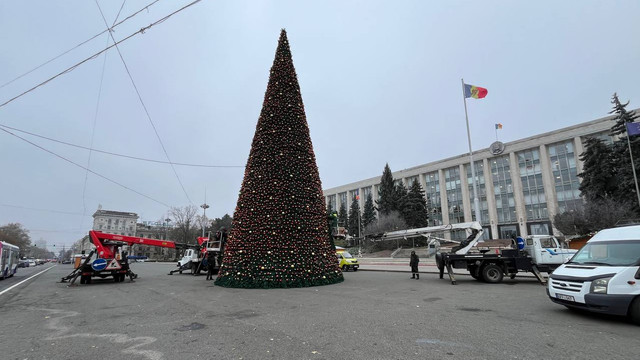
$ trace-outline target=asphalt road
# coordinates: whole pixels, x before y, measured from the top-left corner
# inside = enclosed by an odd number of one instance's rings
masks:
[[[619,319],[572,312],[547,300],[544,288],[531,278],[508,280],[501,284],[485,284],[460,275],[456,287],[432,274],[424,274],[420,280],[411,280],[406,272],[346,272],[344,284],[297,289],[252,290],[215,287],[202,276],[167,274],[172,264],[136,263],[133,268],[140,276],[135,282],[114,283],[110,280],[72,287],[57,281],[72,270],[71,265],[60,265],[0,295],[0,359],[344,359],[636,359],[640,351],[640,328]],[[0,281],[0,292],[28,276],[26,270],[13,279]],[[37,267],[31,270],[41,271],[47,267]]]

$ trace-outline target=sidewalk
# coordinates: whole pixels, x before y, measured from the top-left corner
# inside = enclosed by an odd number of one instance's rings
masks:
[[[358,259],[360,266],[359,270],[370,271],[394,271],[410,273],[409,258],[403,258],[396,259],[392,258],[369,258],[363,257]],[[439,273],[434,257],[424,259],[420,259],[419,267],[420,273]]]
[[[401,272],[410,273],[409,258],[400,258],[396,259],[392,258],[369,258],[363,257],[358,259],[360,265],[359,270],[364,271],[374,271]],[[429,258],[421,258],[419,264],[419,269],[420,273],[429,273],[440,274],[436,264],[434,256]],[[470,276],[470,274],[464,269],[454,269],[455,276],[463,275]],[[532,273],[524,272],[519,272],[518,277],[535,277]],[[544,273],[542,277],[547,278],[548,274]],[[443,276],[447,277],[446,269]]]

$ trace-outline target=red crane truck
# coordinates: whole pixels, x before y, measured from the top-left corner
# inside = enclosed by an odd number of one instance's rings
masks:
[[[90,239],[95,247],[78,267],[71,273],[61,279],[61,283],[70,280],[72,285],[79,276],[80,278],[80,284],[89,284],[93,278],[97,277],[102,278],[113,277],[114,282],[122,282],[128,276],[132,282],[138,276],[131,271],[128,261],[126,252],[121,248],[125,245],[131,246],[136,244],[163,247],[175,249],[179,247],[188,248],[199,248],[199,245],[190,245],[178,243],[172,241],[120,235],[105,233],[93,230],[89,232]]]

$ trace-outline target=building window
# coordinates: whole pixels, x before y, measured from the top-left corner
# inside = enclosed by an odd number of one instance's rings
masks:
[[[352,201],[356,196],[359,196],[359,189],[355,189],[357,190],[353,190],[349,191],[349,197]]]
[[[549,153],[549,158],[553,175],[557,201],[558,205],[558,213],[561,213],[572,210],[576,210],[582,207],[584,201],[580,197],[580,192],[579,188],[580,184],[579,180],[577,176],[576,161],[574,152],[573,141],[570,141],[549,145],[548,149]]]
[[[336,195],[331,195],[329,196],[328,197],[328,207],[332,208],[330,209],[334,211],[335,211],[339,210],[337,208],[336,199]]]
[[[425,174],[425,182],[426,186],[425,191],[425,195],[427,204],[427,208],[429,213],[429,224],[432,226],[438,226],[443,224],[442,219],[442,210],[440,193],[439,176],[437,171]]]
[[[481,224],[489,224],[489,216],[484,174],[483,161],[475,162],[476,184],[481,215]],[[473,221],[477,221],[475,214],[475,206],[473,190],[472,175],[470,164],[466,164],[465,168],[467,175],[467,182],[470,196],[470,200],[472,216]]]
[[[501,156],[490,160],[491,166],[491,171],[494,189],[494,194],[498,220],[497,218],[498,224],[513,223],[517,222],[515,206],[515,201],[511,176],[509,156]]]
[[[517,225],[500,225],[502,226],[498,226],[499,236],[500,239],[510,239],[514,238],[518,236],[518,229]]]
[[[99,229],[102,230],[103,229],[103,225],[99,225]]]
[[[366,199],[371,195],[372,197],[372,191],[371,187],[364,187],[366,188],[362,188],[363,192],[363,200],[366,201]]]
[[[347,192],[343,192],[343,193],[338,194],[339,198],[339,207],[342,207],[342,204],[344,204],[345,209],[349,210],[347,206]],[[339,209],[340,208],[336,209],[339,210]]]
[[[528,229],[528,233],[531,235],[550,235],[551,233],[551,227],[550,223],[546,222],[542,222],[544,223],[530,223],[527,225]]]
[[[582,143],[584,144],[587,139],[590,138],[595,138],[601,140],[604,144],[608,145],[612,145],[614,141],[613,137],[610,135],[609,131],[605,131],[607,132],[603,132],[590,135],[581,138]]]
[[[418,181],[418,176],[414,176],[406,178],[406,183],[407,188],[411,188],[414,182]]]
[[[520,152],[517,154],[518,158],[519,168],[523,189],[523,194],[527,220],[535,220],[548,219],[548,214],[547,205],[542,178],[542,173],[538,148]]]
[[[459,223],[464,221],[464,214],[462,192],[462,188],[459,167],[454,167],[444,170],[446,195],[447,195],[449,216],[450,223]]]

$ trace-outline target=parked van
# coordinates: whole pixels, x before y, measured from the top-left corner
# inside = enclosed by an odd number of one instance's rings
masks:
[[[357,259],[347,251],[343,248],[340,247],[336,247],[336,255],[339,262],[339,266],[343,271],[347,271],[351,269],[354,271],[357,271],[359,267],[359,263]]]
[[[570,261],[560,266],[550,275],[547,290],[549,298],[554,302],[570,308],[581,309],[594,312],[626,316],[630,317],[636,324],[640,325],[640,225],[635,225],[602,230],[595,235],[572,257]]]

